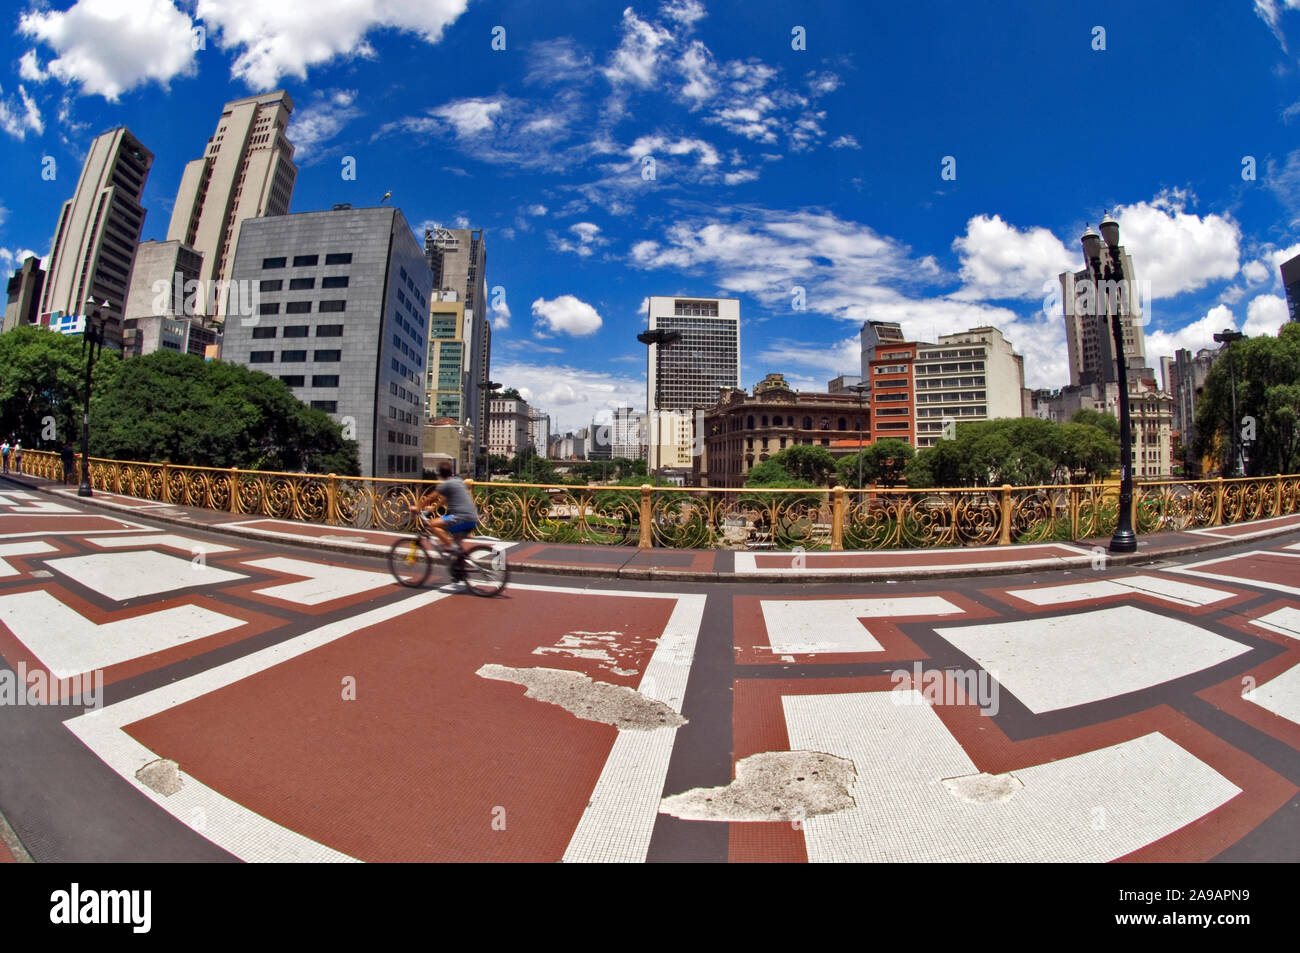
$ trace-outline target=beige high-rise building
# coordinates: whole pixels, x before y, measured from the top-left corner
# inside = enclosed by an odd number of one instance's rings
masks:
[[[479,453],[485,453],[487,444],[488,391],[480,385],[490,377],[491,345],[491,323],[488,317],[487,302],[485,235],[482,229],[452,229],[437,227],[425,230],[425,254],[434,279],[435,298],[444,297],[446,292],[454,292],[464,307],[460,338],[463,344],[465,373],[464,397],[459,418],[470,420]]]
[[[187,162],[177,194],[166,240],[180,242],[204,255],[199,277],[204,289],[203,313],[224,320],[227,304],[217,282],[228,282],[243,220],[250,218],[288,214],[297,170],[292,160],[294,149],[285,134],[294,103],[285,91],[279,90],[226,103],[203,157]]]
[[[937,344],[919,344],[912,370],[915,391],[916,447],[933,447],[943,437],[947,424],[1004,418],[1017,418],[1023,416],[1024,361],[998,329],[986,326],[959,333],[938,336]],[[896,407],[878,398],[872,402],[873,433]]]
[[[120,348],[122,316],[135,252],[145,216],[140,200],[154,156],[123,126],[101,134],[92,143],[80,175],[74,196],[63,204],[51,248],[40,308],[40,323],[49,325],[53,316],[85,314],[87,300],[93,297],[104,322],[105,342],[111,347]]]

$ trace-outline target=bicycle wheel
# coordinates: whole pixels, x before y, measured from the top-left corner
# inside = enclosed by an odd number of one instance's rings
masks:
[[[504,589],[509,577],[509,571],[504,550],[497,550],[489,545],[483,544],[470,548],[467,552],[463,563],[464,571],[464,582],[471,592],[478,596],[489,597],[496,595]]]
[[[420,587],[428,578],[433,566],[433,557],[418,538],[398,539],[389,550],[388,557],[388,564],[391,573],[401,585],[409,587]]]

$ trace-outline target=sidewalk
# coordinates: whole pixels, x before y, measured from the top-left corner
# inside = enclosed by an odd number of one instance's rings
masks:
[[[609,578],[697,582],[834,582],[955,577],[1152,563],[1183,554],[1213,551],[1251,539],[1275,536],[1300,529],[1300,513],[1235,525],[1138,536],[1138,553],[1111,556],[1106,550],[1109,539],[1017,545],[917,550],[789,552],[640,548],[525,541],[507,543],[512,571]],[[76,488],[33,476],[10,474],[4,480],[55,497],[69,497],[99,509],[134,513],[158,522],[200,527],[213,532],[287,542],[316,549],[359,555],[384,555],[394,541],[410,534],[315,524],[257,516],[236,516],[223,512],[154,502],[97,490],[92,498],[77,499]]]

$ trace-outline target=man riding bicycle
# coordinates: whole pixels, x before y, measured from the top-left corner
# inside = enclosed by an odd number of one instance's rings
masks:
[[[463,538],[477,528],[479,515],[469,490],[459,477],[455,477],[451,461],[441,461],[436,468],[442,481],[422,497],[415,506],[411,507],[412,512],[431,510],[440,504],[445,504],[447,512],[442,519],[429,519],[429,529],[444,548],[449,550],[454,548],[455,542],[453,534],[462,536],[460,547],[463,552],[466,548]]]

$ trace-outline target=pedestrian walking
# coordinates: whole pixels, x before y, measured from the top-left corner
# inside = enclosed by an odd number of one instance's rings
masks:
[[[22,453],[21,440],[15,443],[14,452],[14,461],[15,471],[20,474],[22,473]]]
[[[9,461],[11,449],[9,440],[6,438],[0,446],[0,458],[2,458],[2,471],[5,475],[9,473]]]

